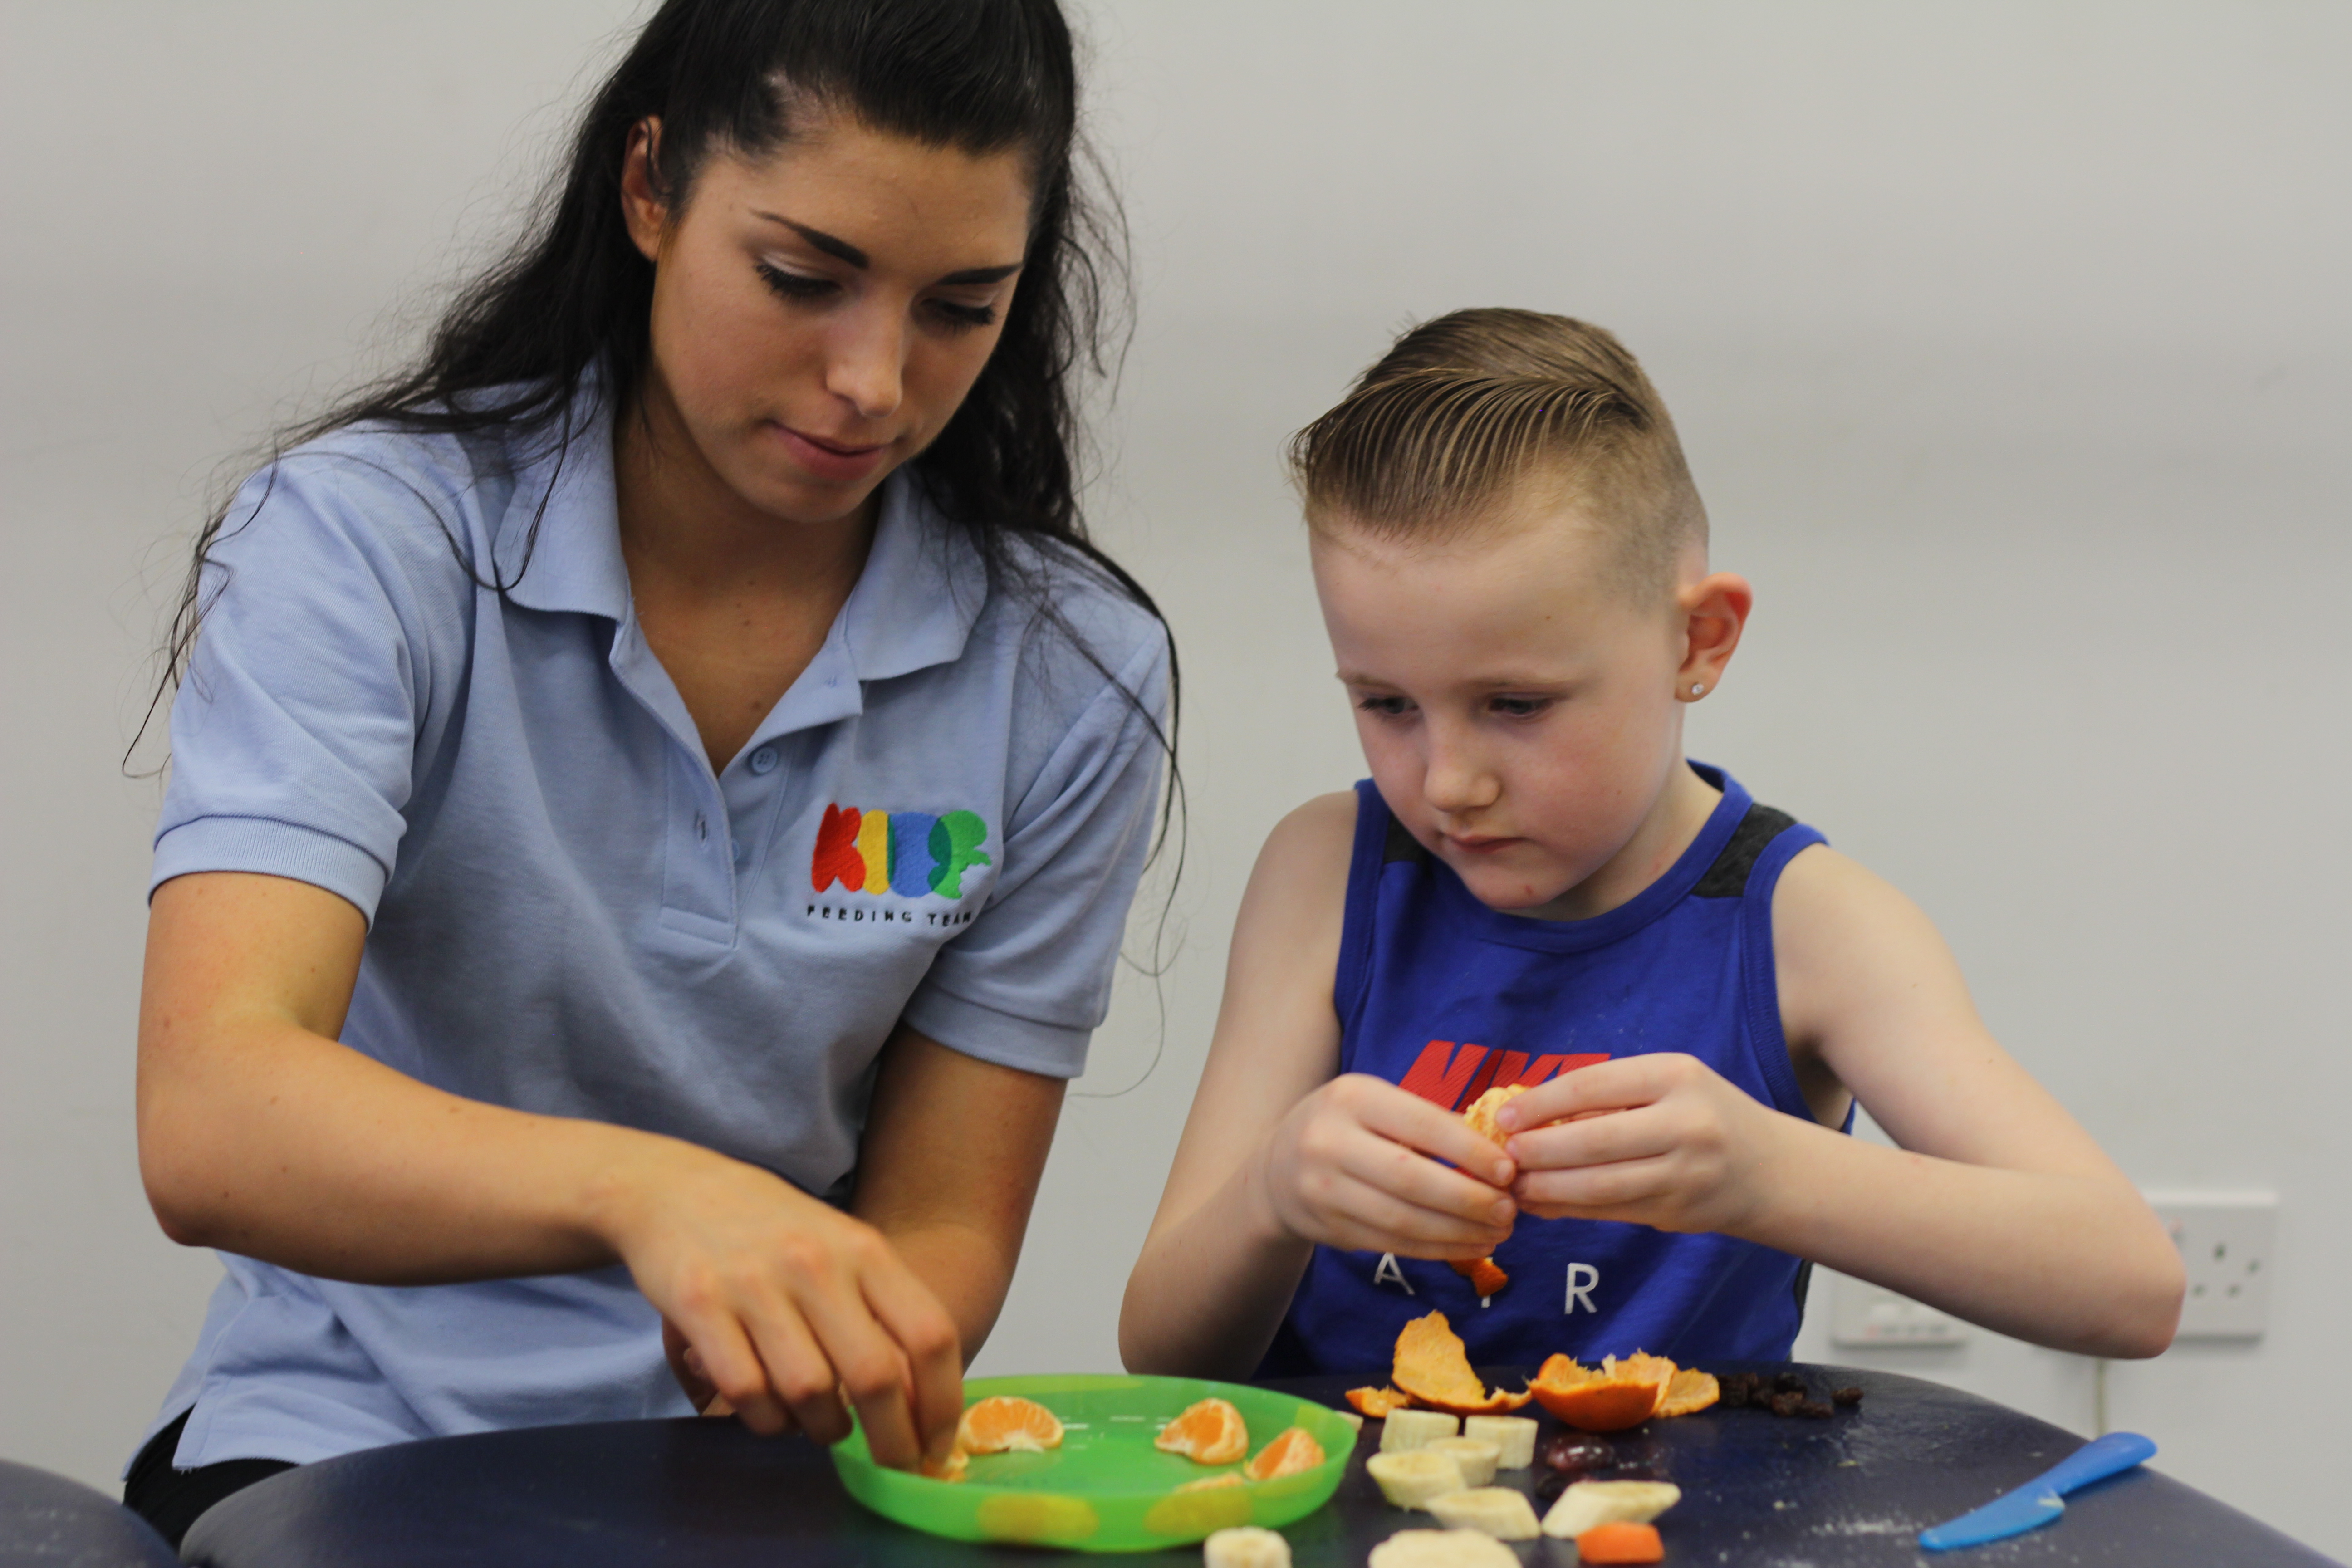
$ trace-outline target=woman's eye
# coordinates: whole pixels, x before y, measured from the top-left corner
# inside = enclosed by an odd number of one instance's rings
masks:
[[[838,287],[831,279],[788,271],[770,262],[756,262],[756,270],[766,286],[779,297],[793,300],[808,300],[824,297],[835,291]]]
[[[930,307],[943,324],[955,331],[964,331],[993,325],[998,318],[994,306],[971,304],[945,300],[930,300]]]

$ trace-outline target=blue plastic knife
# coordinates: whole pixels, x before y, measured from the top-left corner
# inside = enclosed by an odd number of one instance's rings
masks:
[[[2012,1536],[2053,1521],[2064,1512],[2063,1495],[2144,1462],[2157,1452],[2156,1445],[2144,1435],[2116,1432],[2089,1443],[2041,1476],[1981,1508],[1921,1531],[1917,1541],[1922,1549],[1933,1552],[1972,1546]]]

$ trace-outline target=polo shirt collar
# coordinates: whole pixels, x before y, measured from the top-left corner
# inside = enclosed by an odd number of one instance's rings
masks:
[[[529,561],[508,596],[528,609],[596,615],[622,624],[633,619],[627,573],[619,541],[613,453],[614,411],[593,374],[584,376],[572,406],[568,444],[556,428],[527,437],[517,481],[497,533],[496,562],[504,575]],[[960,658],[984,605],[990,584],[984,561],[967,533],[940,514],[913,474],[903,468],[886,479],[875,537],[865,566],[814,665],[844,662],[825,673],[854,675],[857,681],[887,679]]]

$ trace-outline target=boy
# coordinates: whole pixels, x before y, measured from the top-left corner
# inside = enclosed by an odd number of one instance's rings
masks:
[[[1909,900],[1720,773],[1684,760],[1682,709],[1718,689],[1753,600],[1744,579],[1707,568],[1706,517],[1664,409],[1632,356],[1605,331],[1534,311],[1467,310],[1415,328],[1293,444],[1319,600],[1373,778],[1298,808],[1271,834],[1244,899],[1210,1058],[1121,1316],[1122,1355],[1131,1370],[1230,1377],[1384,1370],[1402,1323],[1442,1308],[1482,1364],[1649,1351],[1679,1360],[1785,1358],[1801,1320],[1805,1259],[1831,1265],[2006,1333],[2084,1354],[2150,1356],[2170,1342],[2183,1287],[2179,1258],[2150,1211],[2084,1131],[1990,1037],[1937,931]],[[1458,1114],[1488,1089],[1517,1084],[1496,1146]],[[1843,1136],[1857,1099],[1902,1147],[1891,1150]]]

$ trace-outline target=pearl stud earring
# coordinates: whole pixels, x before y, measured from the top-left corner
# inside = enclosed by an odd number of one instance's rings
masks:
[[[1695,697],[1702,695],[1706,689],[1704,683],[1694,683],[1691,688],[1691,694]]]

